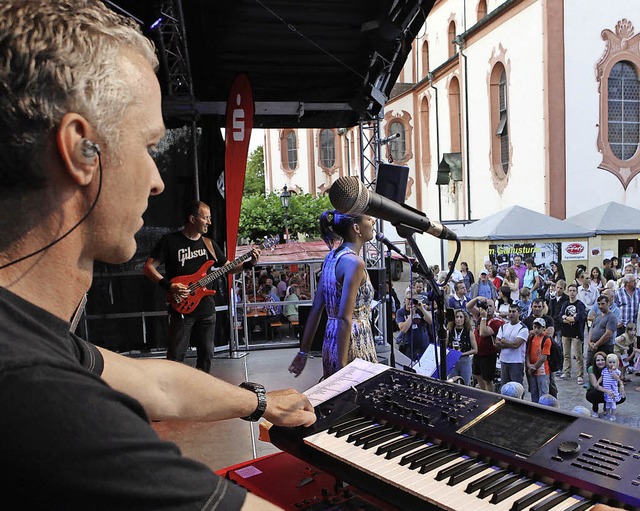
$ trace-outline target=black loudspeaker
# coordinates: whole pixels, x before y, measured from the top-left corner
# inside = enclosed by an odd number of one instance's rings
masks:
[[[406,193],[409,170],[408,166],[403,166],[381,163],[378,168],[376,182],[375,193],[383,196],[400,204],[404,204]]]
[[[317,330],[315,332],[310,350],[312,352],[322,352],[322,348],[327,321],[327,314],[326,309],[323,309]],[[299,305],[298,309],[299,317],[299,335],[300,341],[302,340],[307,321],[312,307],[311,305]]]
[[[385,268],[367,268],[368,274],[375,292],[374,297],[378,301],[384,294],[384,285],[386,281],[386,273]]]

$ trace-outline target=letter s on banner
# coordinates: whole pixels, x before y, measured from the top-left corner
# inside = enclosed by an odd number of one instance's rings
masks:
[[[242,108],[237,108],[233,110],[233,140],[236,142],[240,142],[244,141],[245,137],[245,113],[243,108]],[[241,105],[242,99],[241,93],[236,96],[236,103],[238,107],[242,106]]]

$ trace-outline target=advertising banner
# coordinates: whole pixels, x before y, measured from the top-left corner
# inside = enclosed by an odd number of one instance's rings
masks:
[[[254,104],[251,85],[247,76],[240,73],[233,82],[227,102],[226,115],[225,144],[225,184],[227,231],[227,256],[229,260],[233,260],[235,256],[242,198],[249,146],[254,118]]]
[[[576,241],[574,242],[562,242],[562,261],[575,260],[588,260],[588,241]]]
[[[557,242],[555,243],[522,243],[489,245],[489,258],[494,265],[499,270],[500,274],[504,274],[504,270],[513,264],[513,260],[516,255],[520,255],[524,261],[527,257],[533,258],[535,265],[539,268],[543,267],[549,269],[551,261],[560,261],[561,244]]]

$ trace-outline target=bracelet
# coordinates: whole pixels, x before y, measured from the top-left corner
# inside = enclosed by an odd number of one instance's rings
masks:
[[[307,353],[303,351],[299,351],[298,354],[298,355],[302,355],[303,356],[308,357],[308,353]]]
[[[264,386],[260,384],[249,382],[244,382],[240,384],[240,387],[251,391],[255,393],[257,397],[258,403],[257,407],[251,415],[244,417],[240,418],[247,421],[256,422],[261,418],[265,411],[267,406],[266,391]]]
[[[158,285],[165,290],[168,291],[170,290],[172,284],[171,283],[168,278],[164,277],[162,279],[158,281]]]
[[[245,261],[242,266],[244,270],[249,270],[253,268],[253,266],[250,261]]]
[[[480,320],[480,321],[484,321],[482,320],[486,321],[487,318],[486,317],[482,317]]]

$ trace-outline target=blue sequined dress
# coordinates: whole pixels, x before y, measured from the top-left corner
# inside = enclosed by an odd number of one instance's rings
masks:
[[[342,292],[342,284],[337,281],[335,272],[336,266],[340,258],[347,254],[357,255],[354,251],[346,247],[339,247],[330,252],[325,259],[321,276],[323,285],[325,306],[327,311],[327,327],[325,332],[322,352],[323,358],[323,372],[325,378],[335,373],[341,368],[338,359],[338,345],[336,337],[338,323],[337,319]],[[367,274],[367,281],[360,286],[357,293],[353,315],[351,338],[348,355],[348,363],[357,358],[377,363],[376,348],[371,326],[371,303],[375,292]]]

